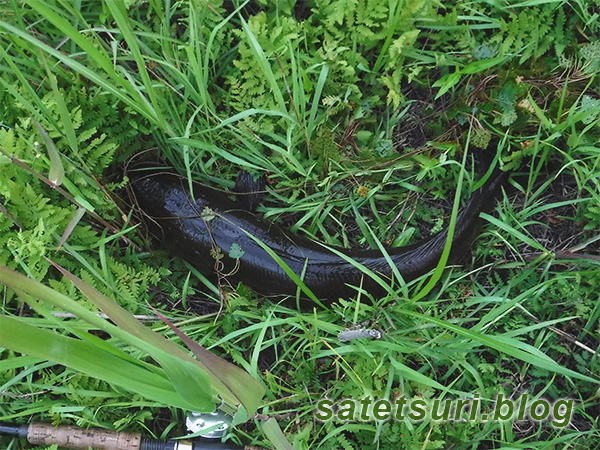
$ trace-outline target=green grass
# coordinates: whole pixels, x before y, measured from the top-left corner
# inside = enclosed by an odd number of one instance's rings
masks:
[[[185,407],[208,408],[214,393],[198,381],[208,376],[238,422],[232,439],[246,444],[297,448],[596,448],[600,443],[597,419],[599,299],[598,241],[600,234],[600,105],[597,76],[600,68],[598,5],[584,2],[395,2],[314,0],[304,9],[292,1],[186,2],[89,2],[27,0],[0,4],[0,263],[3,277],[0,331],[0,420],[49,421],[173,436],[183,433]],[[148,149],[183,175],[229,190],[240,168],[268,176],[269,193],[258,210],[265,218],[329,245],[381,248],[409,243],[451,223],[457,207],[477,185],[469,155],[479,158],[490,137],[498,138],[500,165],[514,172],[509,192],[500,199],[465,264],[413,282],[392,288],[386,298],[342,299],[331,307],[298,308],[258,297],[241,286],[221,300],[218,289],[189,264],[160,251],[136,222],[134,209],[127,201],[123,168],[127,160]],[[317,422],[312,415],[321,398],[467,398],[478,392],[487,408],[498,392],[510,395],[524,391],[547,399],[572,398],[578,403],[572,424],[561,429],[544,422]],[[262,399],[246,397],[242,403],[259,414],[248,419],[237,405],[224,363],[194,346],[199,364],[171,346],[186,344],[178,332],[159,320],[140,329],[130,314],[152,314],[155,307],[191,339],[250,374],[266,389]],[[343,328],[361,324],[382,331],[383,339],[340,343],[336,336]],[[198,315],[204,301],[223,304],[219,314]],[[244,379],[252,394],[261,395],[257,384],[235,369],[233,379]],[[56,319],[51,311],[74,311],[77,319]],[[110,315],[118,327],[95,316],[98,306]],[[49,259],[80,279],[77,287]],[[24,281],[12,269],[40,282]],[[7,440],[8,449],[21,448],[19,443]]]

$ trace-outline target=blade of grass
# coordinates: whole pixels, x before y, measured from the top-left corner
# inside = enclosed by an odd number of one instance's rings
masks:
[[[464,178],[468,152],[466,150],[463,155],[454,201],[450,221],[448,227],[446,243],[443,250],[440,260],[427,284],[418,292],[417,292],[413,298],[415,302],[423,298],[430,292],[441,277],[444,270],[450,254],[458,212],[460,200],[460,195]],[[467,140],[467,148],[469,143]]]
[[[138,70],[145,88],[145,90],[150,100],[152,114],[156,117],[156,121],[159,128],[165,131],[170,135],[174,134],[162,115],[161,108],[158,102],[158,98],[150,78],[136,38],[130,26],[129,18],[124,10],[124,6],[122,2],[112,0],[108,0],[106,3],[117,24],[120,31],[125,39],[137,65]],[[141,92],[136,89],[138,95],[142,96]]]
[[[59,152],[54,143],[44,128],[36,121],[32,119],[32,120],[40,135],[48,151],[50,160],[50,168],[48,178],[55,187],[60,186],[64,180],[64,169]]]
[[[29,94],[29,98],[33,100],[34,105],[22,95],[2,77],[0,77],[0,81],[7,91],[9,91],[29,112],[33,116],[37,117],[39,121],[43,121],[45,118],[57,131],[59,128],[58,123],[39,96],[31,86],[32,83],[27,79],[21,69],[14,63],[13,59],[1,45],[0,47],[0,55],[7,63],[11,69],[11,73],[17,77],[23,90]]]
[[[278,423],[274,418],[271,418],[263,424],[263,430],[266,435],[277,450],[294,450],[294,448],[284,435]]]
[[[219,33],[231,20],[235,16],[241,11],[243,10],[250,0],[245,0],[230,14],[218,24],[213,29],[206,44],[206,50],[204,56],[204,62],[201,70],[202,74],[201,81],[202,79],[202,87],[204,91],[209,84],[209,71],[213,66],[210,61],[211,55],[213,48],[214,42]],[[205,95],[211,107],[211,111],[215,110],[214,106],[210,98],[210,94],[206,91]],[[196,49],[197,54],[201,54],[199,50],[200,42],[196,43],[198,44],[191,46]],[[195,37],[189,37],[194,40]],[[192,17],[194,17],[194,13],[192,13]],[[199,32],[196,36],[200,35]]]
[[[447,329],[459,335],[467,338],[505,354],[514,357],[535,367],[539,367],[558,374],[596,384],[600,384],[600,381],[584,375],[562,366],[536,348],[511,337],[499,335],[491,336],[458,326],[443,320],[428,316],[417,312],[405,310],[402,313],[410,317],[417,318],[426,323],[430,323],[442,328]]]
[[[253,240],[255,242],[265,251],[271,256],[290,278],[307,297],[323,308],[326,308],[322,303],[308,288],[302,280],[274,251],[259,239],[244,229],[240,228],[240,230]]]
[[[79,153],[78,142],[72,120],[71,119],[71,115],[67,108],[64,96],[61,92],[58,87],[56,76],[51,71],[48,65],[48,61],[44,57],[42,52],[38,49],[40,54],[40,58],[46,71],[52,90],[59,113],[63,127],[62,130],[57,130],[64,134],[70,147],[74,154],[78,155]]]
[[[255,56],[257,64],[261,69],[270,86],[280,111],[283,113],[288,111],[284,99],[283,94],[278,85],[270,64],[260,44],[244,18],[240,16],[239,18],[244,32],[247,38],[249,45]]]
[[[502,221],[486,213],[482,213],[481,217],[500,229],[504,230],[512,235],[521,241],[526,243],[532,247],[542,252],[547,252],[547,250],[536,240],[528,236]]]
[[[123,79],[116,76],[112,78],[117,80],[116,86],[101,74],[91,69],[87,66],[77,61],[47,45],[36,38],[3,21],[0,21],[0,27],[41,49],[84,77],[88,79],[97,85],[102,89],[112,94],[118,99],[133,109],[154,124],[159,125],[152,111],[149,111],[144,101],[138,97],[137,92],[126,87],[127,86],[131,87],[129,83],[125,83]],[[115,72],[111,70],[110,75]]]
[[[78,207],[75,211],[69,223],[65,229],[63,233],[56,251],[60,250],[63,245],[67,240],[77,225],[84,215],[86,211],[86,209],[82,207]]]
[[[309,118],[307,126],[307,133],[309,140],[316,128],[316,117],[322,94],[329,71],[329,67],[327,65],[323,65],[316,85],[309,114]]]
[[[31,366],[47,360],[44,358],[40,358],[32,356],[17,356],[9,359],[0,360],[0,372],[4,373],[9,370]]]
[[[67,36],[74,42],[111,78],[121,85],[122,81],[117,75],[114,70],[112,61],[109,56],[98,49],[99,46],[91,42],[88,37],[75,28],[46,3],[38,0],[25,0],[25,2],[36,11],[39,15],[52,23],[59,30]],[[28,39],[25,39],[37,46],[37,44]]]

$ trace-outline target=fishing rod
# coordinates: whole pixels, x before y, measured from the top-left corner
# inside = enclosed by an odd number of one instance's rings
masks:
[[[206,434],[200,434],[201,438],[192,440],[160,440],[143,437],[140,433],[122,432],[95,428],[85,429],[76,426],[66,425],[55,426],[49,423],[36,422],[29,424],[16,424],[4,422],[0,422],[0,435],[26,439],[30,444],[47,446],[56,445],[60,448],[75,450],[86,450],[90,448],[94,450],[265,450],[259,447],[243,446],[228,442],[224,443],[219,440],[228,426],[220,417],[209,414],[189,413],[187,419],[187,426],[190,431],[200,433],[207,430]]]

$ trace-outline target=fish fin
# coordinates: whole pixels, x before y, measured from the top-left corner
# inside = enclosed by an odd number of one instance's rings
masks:
[[[242,170],[238,176],[234,187],[234,191],[236,194],[238,203],[242,208],[252,212],[254,212],[265,194],[266,181],[264,176],[261,176],[255,179],[249,172]]]

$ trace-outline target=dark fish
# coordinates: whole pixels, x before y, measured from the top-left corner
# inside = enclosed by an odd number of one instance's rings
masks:
[[[288,231],[242,208],[225,193],[200,184],[194,184],[194,201],[190,193],[187,179],[167,171],[156,170],[133,175],[132,187],[141,210],[148,216],[156,234],[167,250],[187,260],[203,273],[228,275],[228,280],[240,281],[260,294],[295,296],[299,288],[282,267],[251,235],[264,244],[299,277],[318,299],[330,301],[357,295],[356,285],[375,296],[385,295],[385,289],[353,264],[348,259],[363,266],[388,282],[394,278],[392,268],[380,251],[371,249],[361,250],[327,246]],[[479,214],[493,205],[497,194],[506,177],[505,173],[496,170],[482,187],[473,193],[468,203],[458,214],[448,264],[455,264],[463,257],[478,233],[480,224]],[[388,255],[406,283],[431,271],[439,262],[447,237],[448,229],[414,244],[389,250]],[[300,291],[300,298],[307,299],[306,293]],[[254,196],[250,204],[256,204]]]

